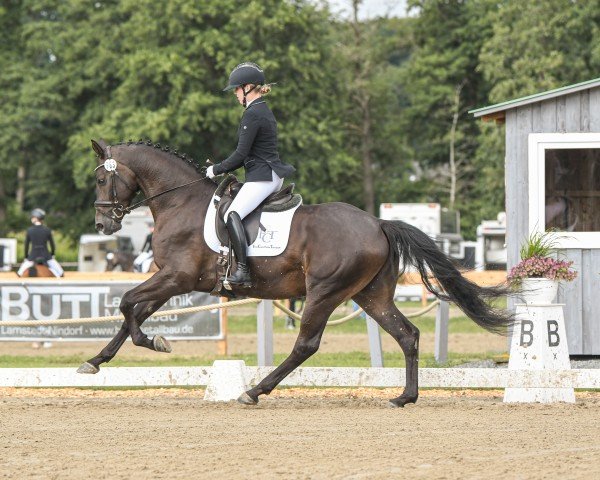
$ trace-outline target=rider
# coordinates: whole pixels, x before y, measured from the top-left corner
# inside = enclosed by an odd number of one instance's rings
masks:
[[[256,63],[246,62],[238,65],[231,72],[225,91],[233,90],[238,101],[245,109],[238,132],[238,144],[236,149],[227,159],[208,168],[206,173],[209,178],[235,170],[243,165],[245,170],[245,182],[226,212],[224,217],[237,262],[237,271],[225,280],[231,284],[249,286],[251,282],[246,253],[248,245],[242,221],[251,212],[268,196],[281,188],[284,178],[294,173],[296,168],[281,161],[278,154],[277,127],[276,119],[262,96],[270,92],[272,86],[266,83],[263,70]]]
[[[153,260],[152,239],[153,234],[154,230],[154,225],[149,222],[148,227],[150,231],[146,237],[144,245],[143,244],[141,252],[134,261],[134,270],[143,273],[147,273]]]
[[[30,214],[32,225],[27,231],[25,241],[25,253],[26,259],[24,260],[17,273],[20,276],[28,269],[41,259],[45,261],[50,271],[57,277],[61,277],[65,274],[59,263],[54,259],[55,245],[51,230],[42,223],[45,217],[45,211],[39,208],[35,208]],[[32,248],[29,250],[30,243]],[[49,244],[50,250],[48,248]]]

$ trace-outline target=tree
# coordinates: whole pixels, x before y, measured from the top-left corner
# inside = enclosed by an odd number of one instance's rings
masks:
[[[401,96],[396,93],[400,90],[398,83],[399,64],[406,60],[408,47],[403,35],[407,21],[382,17],[370,20],[359,20],[358,13],[361,1],[352,0],[352,18],[337,25],[339,49],[342,63],[338,75],[338,99],[344,106],[347,151],[355,160],[355,176],[361,184],[362,207],[371,214],[377,215],[376,207],[377,197],[388,202],[396,199],[407,176],[403,174],[409,161],[405,154],[405,139],[400,129],[402,111]]]
[[[490,102],[495,103],[597,77],[600,69],[600,2],[596,0],[581,2],[566,0],[535,0],[528,2],[524,13],[524,3],[514,0],[504,0],[497,9],[490,11],[490,22],[493,26],[492,35],[484,42],[481,53],[479,69],[492,87],[489,94]]]
[[[149,138],[193,155],[201,162],[206,158],[221,160],[235,148],[237,126],[242,113],[231,96],[221,93],[229,71],[239,62],[252,59],[264,67],[270,80],[279,82],[269,101],[279,121],[282,158],[298,167],[298,180],[303,186],[306,202],[353,198],[347,173],[353,161],[344,150],[339,106],[335,96],[335,53],[327,40],[330,32],[329,13],[304,0],[281,2],[274,0],[240,2],[233,0],[175,0],[171,2],[102,0],[91,4],[74,0],[52,2],[24,1],[11,4],[10,14],[21,21],[15,31],[6,33],[9,43],[24,56],[21,63],[0,73],[0,82],[7,87],[6,102],[10,106],[1,126],[3,143],[9,146],[0,155],[13,180],[19,166],[4,162],[23,158],[34,168],[28,168],[23,208],[30,208],[42,200],[63,228],[75,235],[93,228],[91,209],[94,161],[89,144],[91,138],[104,138],[112,143],[127,139]],[[3,59],[4,66],[15,59]],[[2,17],[7,25],[13,20]],[[338,191],[330,187],[340,184]]]
[[[421,200],[440,202],[444,206],[459,209],[461,213],[461,221],[467,237],[474,237],[476,221],[472,218],[470,205],[475,200],[476,190],[475,185],[487,182],[474,167],[473,159],[478,145],[479,125],[469,114],[468,110],[486,103],[488,87],[481,74],[477,69],[482,45],[491,28],[489,12],[497,7],[493,1],[465,2],[458,0],[417,0],[409,2],[410,8],[419,12],[411,28],[414,49],[410,59],[405,65],[402,78],[405,87],[408,104],[404,121],[416,162],[422,167],[426,191]]]

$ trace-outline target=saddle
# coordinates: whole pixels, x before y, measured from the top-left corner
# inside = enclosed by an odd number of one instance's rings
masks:
[[[215,221],[215,228],[218,239],[221,245],[220,251],[216,266],[216,275],[217,281],[210,295],[235,298],[230,286],[226,285],[222,279],[226,277],[232,261],[229,236],[224,219],[224,215],[243,185],[234,175],[228,174],[221,182],[217,188],[213,197],[216,210]],[[252,212],[242,220],[248,246],[254,243],[258,236],[259,230],[266,231],[265,227],[260,222],[262,212],[282,212],[293,209],[302,203],[302,196],[293,193],[295,185],[291,184],[270,195]]]
[[[262,212],[282,212],[293,208],[302,202],[301,196],[293,193],[295,186],[293,183],[270,195],[252,212],[242,220],[248,245],[250,245],[256,240],[259,230],[265,231],[265,227],[260,224],[260,219]],[[215,206],[217,210],[216,221],[216,228],[217,236],[222,245],[229,245],[229,237],[224,218],[225,213],[240,190],[243,185],[234,175],[229,174],[219,185],[214,195]]]

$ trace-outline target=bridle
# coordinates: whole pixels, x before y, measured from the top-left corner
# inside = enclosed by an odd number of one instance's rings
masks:
[[[99,213],[117,223],[120,224],[124,216],[139,207],[145,204],[150,200],[172,191],[200,182],[206,178],[206,167],[200,167],[200,173],[204,175],[203,177],[182,185],[176,186],[146,198],[145,199],[130,206],[126,206],[118,200],[117,187],[117,179],[121,181],[127,188],[135,194],[139,193],[139,188],[132,187],[117,171],[118,162],[112,158],[111,151],[111,147],[107,145],[106,149],[107,153],[107,157],[104,163],[95,168],[94,172],[103,167],[110,175],[111,200],[107,201],[94,201],[94,207]],[[108,208],[109,210],[100,210],[100,208]]]

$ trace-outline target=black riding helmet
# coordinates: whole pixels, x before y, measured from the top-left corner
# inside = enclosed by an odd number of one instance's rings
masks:
[[[34,217],[40,219],[38,220],[43,220],[45,217],[45,211],[40,208],[36,208],[32,210],[30,216],[32,218]]]
[[[250,62],[244,62],[235,67],[230,74],[228,84],[223,91],[228,91],[243,85],[249,84],[258,85],[265,85],[265,76],[263,71],[257,64]]]
[[[265,76],[263,71],[257,64],[250,62],[245,62],[238,65],[231,71],[228,84],[223,91],[228,91],[242,86],[243,99],[242,104],[246,108],[247,102],[246,98],[248,94],[260,86],[265,84]],[[245,85],[254,85],[250,88],[246,89]]]

